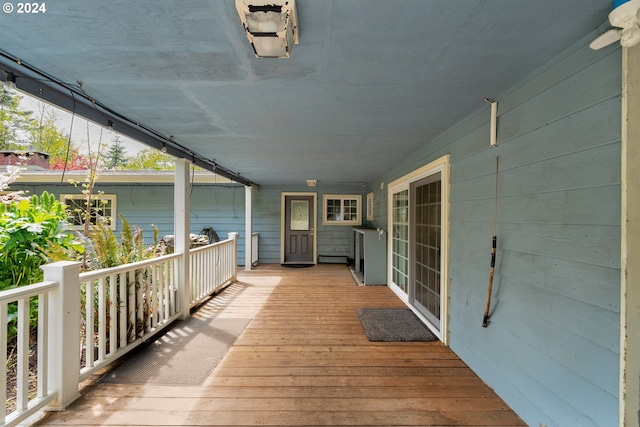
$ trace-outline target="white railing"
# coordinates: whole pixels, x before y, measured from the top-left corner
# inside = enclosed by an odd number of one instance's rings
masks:
[[[101,367],[109,364],[161,331],[178,318],[188,317],[189,313],[182,313],[184,294],[191,293],[193,306],[237,278],[237,233],[230,233],[228,240],[189,251],[188,260],[191,287],[184,290],[182,268],[183,254],[174,254],[126,265],[80,274],[80,263],[63,261],[43,266],[45,281],[0,293],[0,341],[0,363],[7,367],[8,342],[6,325],[15,318],[17,363],[16,385],[17,393],[15,399],[7,401],[7,369],[0,369],[0,397],[4,396],[5,405],[0,404],[0,427],[13,427],[46,406],[51,410],[62,410],[79,396],[79,382]],[[29,373],[30,324],[30,312],[37,313],[37,335],[35,339],[37,347],[37,371]]]
[[[219,290],[226,284],[236,279],[237,273],[236,261],[237,257],[236,251],[237,249],[235,234],[233,232],[230,239],[191,250],[190,255],[191,308],[199,304],[211,295]]]
[[[0,325],[4,325],[0,338],[0,394],[0,401],[4,401],[5,405],[0,405],[0,424],[7,426],[13,426],[25,419],[30,414],[42,408],[56,398],[56,391],[49,388],[48,381],[49,368],[48,357],[50,349],[48,347],[47,317],[52,310],[51,306],[53,299],[49,296],[54,292],[58,292],[59,286],[57,282],[48,281],[10,290],[0,293]],[[16,327],[15,332],[18,338],[15,347],[17,354],[16,396],[8,402],[7,397],[7,360],[7,325],[9,317],[14,318],[11,325]],[[30,311],[31,301],[35,300],[38,308],[37,329],[37,361],[35,391],[31,386],[29,367]],[[7,407],[15,408],[7,417]]]
[[[85,378],[102,366],[111,362],[125,354],[168,325],[181,315],[177,303],[177,277],[179,254],[173,254],[139,262],[80,274],[80,283],[82,303],[81,314],[81,379]]]

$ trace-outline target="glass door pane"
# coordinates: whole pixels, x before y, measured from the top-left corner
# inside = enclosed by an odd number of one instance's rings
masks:
[[[407,294],[409,272],[409,191],[405,190],[393,194],[392,205],[392,281],[400,290]]]
[[[410,294],[414,307],[420,311],[439,331],[441,315],[441,220],[441,185],[440,174],[438,173],[415,183],[411,184],[412,194],[412,228],[413,232],[412,239],[413,258],[412,267],[412,287]]]

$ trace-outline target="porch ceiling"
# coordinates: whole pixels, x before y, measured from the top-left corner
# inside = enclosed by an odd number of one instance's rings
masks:
[[[300,40],[289,59],[256,59],[246,38],[232,0],[188,0],[171,2],[114,0],[57,0],[46,2],[46,14],[0,14],[0,50],[68,83],[83,82],[82,89],[91,97],[124,116],[176,141],[204,158],[215,161],[260,185],[303,185],[308,178],[318,179],[318,186],[350,182],[370,182],[470,113],[487,107],[482,98],[496,96],[605,22],[612,0],[567,0],[559,2],[520,0],[468,0],[446,1],[424,0],[297,0]]]

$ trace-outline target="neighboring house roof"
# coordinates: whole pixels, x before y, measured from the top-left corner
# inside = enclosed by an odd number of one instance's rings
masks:
[[[98,183],[173,183],[175,175],[174,171],[148,171],[102,171],[98,172]],[[68,171],[64,172],[60,170],[50,171],[44,171],[27,170],[22,173],[16,183],[56,183],[63,182],[67,183],[71,180],[78,182],[84,181],[88,175],[89,171]],[[232,184],[231,180],[209,172],[197,171],[192,174],[193,183],[210,184]]]

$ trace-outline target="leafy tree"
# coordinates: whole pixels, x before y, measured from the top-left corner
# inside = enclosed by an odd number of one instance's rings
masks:
[[[173,156],[158,150],[148,148],[141,151],[128,162],[126,169],[131,170],[174,170],[175,168]]]
[[[68,170],[66,171],[75,170],[73,171],[82,170],[89,170],[91,167],[92,161],[90,157],[79,154],[77,150],[72,149],[69,154],[69,160],[65,162],[65,158],[56,158],[51,161],[50,166],[50,170]]]
[[[20,101],[20,97],[8,91],[4,87],[0,87],[0,150],[23,150],[27,148],[29,144],[28,137],[28,131],[31,121],[31,112],[21,110],[19,106]]]
[[[108,149],[102,156],[102,161],[105,168],[109,170],[113,170],[122,169],[126,166],[130,159],[126,155],[126,150],[120,138],[117,134],[113,140],[112,139],[113,144]]]
[[[30,143],[36,150],[46,153],[50,155],[51,162],[58,161],[64,162],[68,155],[70,159],[72,153],[77,153],[77,148],[70,142],[70,136],[62,133],[57,127],[58,115],[43,103],[39,112],[39,119],[33,120],[29,128],[30,138]]]

